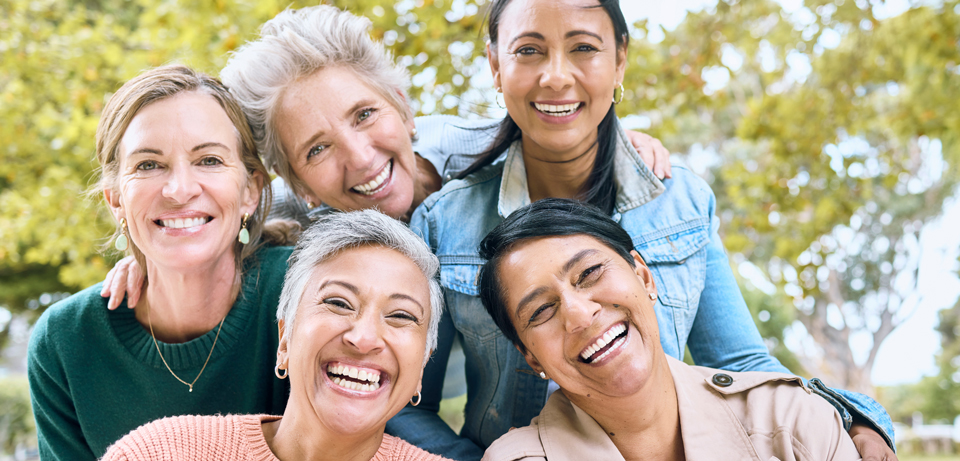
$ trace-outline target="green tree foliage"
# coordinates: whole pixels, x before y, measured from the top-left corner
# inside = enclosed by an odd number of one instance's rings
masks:
[[[775,353],[782,344],[782,326],[796,318],[823,349],[817,358],[797,357],[806,370],[842,387],[869,391],[868,376],[879,344],[920,298],[915,291],[917,240],[921,225],[940,214],[941,203],[956,184],[960,112],[953,103],[960,94],[957,0],[913,8],[893,18],[878,19],[866,0],[806,0],[798,12],[788,13],[772,0],[722,0],[713,9],[689,15],[675,31],[653,30],[643,21],[633,27],[623,101],[617,113],[661,139],[673,152],[688,152],[691,165],[703,168],[704,159],[717,159],[707,171],[716,193],[726,246],[763,270],[780,294],[760,299],[747,292],[756,315],[765,310],[772,320],[760,324]],[[17,312],[42,310],[41,293],[66,293],[100,280],[113,259],[97,250],[114,225],[101,206],[82,200],[93,170],[93,132],[105,99],[124,81],[146,68],[176,60],[215,74],[234,48],[256,35],[258,25],[287,6],[286,2],[242,0],[204,2],[128,0],[81,1],[9,0],[0,5],[0,153],[0,303]],[[382,39],[414,76],[410,102],[419,113],[483,113],[492,96],[476,76],[483,71],[482,0],[341,0],[333,3],[372,18],[374,36]],[[873,344],[865,361],[854,360],[849,341],[860,335]]]

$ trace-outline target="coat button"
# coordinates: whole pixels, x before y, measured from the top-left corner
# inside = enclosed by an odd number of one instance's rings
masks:
[[[722,373],[716,373],[712,378],[712,382],[716,385],[722,387],[729,387],[733,382],[733,378],[729,375]]]

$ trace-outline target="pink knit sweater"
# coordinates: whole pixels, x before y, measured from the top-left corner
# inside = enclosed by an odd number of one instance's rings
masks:
[[[143,425],[125,436],[110,447],[102,460],[141,460],[145,461],[192,460],[223,460],[278,461],[265,441],[261,423],[280,420],[280,416],[259,415],[194,416],[189,415],[165,418]],[[381,445],[372,461],[443,461],[447,459],[429,453],[398,438],[384,434]]]

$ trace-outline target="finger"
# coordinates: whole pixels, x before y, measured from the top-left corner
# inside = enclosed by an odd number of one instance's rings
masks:
[[[115,310],[123,299],[125,292],[125,284],[128,271],[126,266],[121,260],[114,268],[115,273],[111,285],[110,299],[108,303],[108,310]]]
[[[658,139],[652,139],[655,161],[655,173],[659,179],[672,178],[672,172],[670,160],[670,153],[662,144]]]
[[[130,264],[130,270],[128,275],[127,300],[127,306],[131,309],[136,306],[141,294],[144,280],[144,276],[140,266],[135,261]]]
[[[656,160],[655,154],[652,143],[649,140],[653,138],[645,137],[642,141],[635,144],[634,146],[644,163],[653,171],[655,166]],[[639,136],[636,140],[640,140]]]
[[[100,292],[101,297],[108,297],[111,292],[110,287],[114,276],[115,268],[111,268],[108,272],[105,278],[101,290],[101,294]]]

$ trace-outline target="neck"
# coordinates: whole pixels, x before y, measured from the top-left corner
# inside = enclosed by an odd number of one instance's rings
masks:
[[[680,425],[676,388],[664,353],[660,351],[656,356],[654,367],[649,378],[638,393],[621,398],[597,399],[587,399],[580,396],[569,396],[570,400],[596,420],[613,442],[626,460],[683,460],[684,456]]]
[[[575,199],[579,198],[594,166],[597,153],[597,143],[595,142],[585,147],[579,147],[577,151],[562,153],[551,152],[537,145],[525,135],[522,140],[524,165],[527,177],[529,195],[532,202],[546,198],[566,198]]]
[[[416,209],[428,196],[441,188],[442,184],[442,179],[437,171],[431,162],[423,158],[419,154],[415,154],[417,169],[417,176],[415,179],[413,200],[410,208],[405,215],[400,218],[403,222],[409,222],[413,213]]]
[[[282,419],[273,422],[263,423],[264,437],[271,450],[277,458],[283,461],[302,460],[323,461],[327,460],[366,461],[371,460],[379,450],[383,437],[383,428],[363,434],[344,434],[334,433],[315,421],[316,416],[300,414],[294,394],[292,393]]]
[[[147,261],[147,279],[149,283],[142,300],[136,307],[135,313],[138,320],[145,328],[152,328],[155,339],[170,343],[182,343],[201,336],[219,325],[234,304],[240,289],[236,279],[237,272],[233,255],[229,253],[212,264],[194,268],[187,272],[165,269]]]

